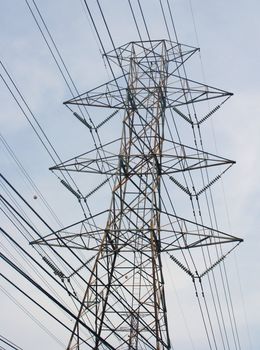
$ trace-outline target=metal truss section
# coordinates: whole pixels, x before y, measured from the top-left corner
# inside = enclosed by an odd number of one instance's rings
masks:
[[[169,140],[163,139],[163,150],[161,153],[157,152],[154,154],[145,154],[139,153],[127,155],[122,154],[116,155],[109,151],[106,151],[105,147],[102,148],[104,156],[98,157],[99,148],[96,148],[53,167],[49,170],[68,171],[74,171],[78,172],[111,175],[118,175],[123,172],[126,176],[139,175],[146,175],[151,174],[151,164],[155,162],[159,167],[159,157],[160,159],[160,169],[158,169],[161,175],[170,175],[179,172],[197,170],[202,168],[220,166],[224,165],[228,167],[236,162],[198,149],[197,149],[175,142]],[[128,167],[127,173],[124,165],[130,163],[132,167]],[[133,142],[135,142],[135,138],[133,138]]]
[[[160,241],[157,242],[158,246],[158,252],[166,252],[178,250],[187,250],[200,247],[209,246],[227,243],[237,243],[243,241],[239,238],[228,234],[166,212],[160,211],[161,220],[160,235]],[[87,225],[95,218],[107,216],[107,214],[112,215],[109,211],[105,211],[94,216],[85,219],[35,241],[30,244],[49,245],[62,248],[67,247],[74,249],[81,249],[86,250],[99,251],[106,228],[101,226]],[[149,227],[138,228],[133,224],[127,228],[115,229],[109,229],[110,240],[114,241],[117,237],[118,242],[117,249],[121,252],[134,252],[137,248],[136,243],[136,239],[142,240],[142,245],[139,249],[146,252],[151,250],[150,238],[154,231]],[[120,216],[120,210],[115,210],[113,215]],[[111,244],[108,244],[107,251],[113,251]],[[130,209],[127,215],[131,215]]]
[[[170,108],[177,109],[177,113],[191,122],[191,118],[186,112],[178,111],[178,108],[200,102],[216,99],[221,100],[212,110],[209,114],[213,114],[232,94],[232,93],[203,84],[187,78],[183,69],[184,62],[198,50],[187,46],[175,43],[165,40],[160,41],[134,42],[125,45],[107,54],[107,57],[120,66],[124,72],[124,74],[113,80],[65,102],[64,104],[93,106],[98,107],[120,109],[131,109],[136,110],[147,109],[147,102],[150,108],[156,105],[156,96],[162,95],[160,99],[166,109]],[[167,68],[167,72],[163,72],[167,81],[167,85],[162,92],[161,87],[154,80],[154,73],[161,74],[160,67],[157,60],[162,59],[162,50],[164,53],[164,61]],[[130,77],[129,68],[125,69],[129,65],[138,67],[138,82],[133,86],[129,86]],[[196,117],[200,123],[209,116],[206,115]],[[155,96],[153,105],[151,101],[151,96]],[[147,84],[150,80],[154,84]]]
[[[169,140],[165,134],[165,127],[169,110],[177,117],[181,117],[191,124],[202,123],[230,97],[230,93],[186,78],[183,65],[198,49],[165,40],[131,42],[106,54],[107,58],[121,67],[123,74],[118,78],[66,102],[67,104],[119,109],[124,109],[122,137],[103,146],[101,156],[98,148],[83,154],[52,168],[52,170],[76,171],[83,173],[101,174],[113,178],[110,208],[33,243],[95,252],[95,257],[88,268],[86,287],[67,349],[87,349],[80,341],[82,322],[88,324],[92,331],[85,337],[90,349],[107,349],[103,339],[114,349],[151,350],[170,350],[171,346],[168,325],[161,254],[170,254],[173,261],[188,274],[193,277],[204,275],[229,253],[217,247],[234,246],[240,243],[241,239],[195,222],[176,216],[175,212],[170,212],[162,199],[164,178],[175,187],[173,182],[191,197],[197,196],[214,183],[234,162],[225,158]],[[196,190],[192,181],[189,187],[184,175],[187,173],[192,180],[192,174],[204,170],[216,169],[217,173]],[[188,105],[196,106],[199,102],[205,102],[212,99],[220,99],[220,104],[207,114],[191,116]],[[205,258],[204,247],[208,255],[206,265],[201,263]],[[178,177],[178,173],[185,178],[184,185]],[[114,151],[114,145],[118,145],[118,151]],[[102,183],[94,191],[101,187]]]
[[[188,59],[200,49],[186,45],[185,45],[167,40],[154,40],[152,41],[137,41],[128,43],[109,52],[104,55],[113,63],[122,67],[126,74],[130,73],[129,72],[129,66],[133,61],[137,63],[143,67],[144,71],[149,71],[151,64],[152,63],[156,65],[158,60],[162,59],[162,46],[164,46],[164,55],[163,59],[167,62],[169,72],[173,73],[181,67],[187,59]]]
[[[124,82],[130,79],[128,74],[122,76],[116,79],[104,84],[81,95],[65,102],[65,104],[76,105],[80,105],[118,109],[123,109],[130,108],[134,110],[146,109],[151,96],[157,96],[162,94],[160,86],[154,86],[150,87],[146,85],[147,75],[142,73],[141,79],[138,85],[133,88],[129,88]],[[166,108],[176,108],[184,105],[207,101],[213,99],[221,99],[221,102],[225,100],[233,94],[226,91],[219,89],[173,74],[168,74],[167,78],[169,82],[161,103],[163,103]],[[153,108],[156,104],[155,100],[152,106]]]

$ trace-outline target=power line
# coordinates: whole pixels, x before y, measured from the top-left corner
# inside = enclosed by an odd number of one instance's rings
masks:
[[[0,251],[0,257],[8,264],[13,268],[23,277],[40,291],[45,295],[52,301],[63,310],[71,317],[76,320],[78,318],[68,309],[49,293],[41,286],[36,282],[27,274],[19,268],[9,259],[3,254]],[[79,319],[80,324],[85,328],[90,331],[90,333],[97,337],[100,341],[102,343],[108,347],[110,349],[114,349],[114,347],[110,345],[107,341],[94,332],[90,327],[80,320]],[[3,274],[1,273],[0,275],[5,278]]]
[[[201,290],[203,297],[202,302],[198,300],[210,347],[217,349],[215,330],[213,328],[213,322],[211,316],[211,311],[204,296],[203,287],[201,283]],[[215,313],[221,335],[222,336],[222,325],[225,332],[226,330],[221,305],[219,301],[216,278],[212,271],[212,275],[208,275],[208,281],[214,306]],[[220,266],[220,272],[222,279],[222,285],[225,291],[227,308],[232,329],[235,346],[239,345],[239,341],[236,327],[236,322],[234,316],[231,294],[228,288],[226,290],[226,285],[228,286],[227,276],[225,274],[225,264],[224,267],[224,273],[222,276],[222,271]],[[149,199],[145,198],[143,201],[139,201],[136,207],[137,212],[142,214],[136,215],[136,220],[133,219],[133,210],[131,210],[132,201],[127,210],[127,215],[129,215],[129,222],[134,224],[134,227],[138,227],[139,219],[144,225],[145,221],[145,205],[150,204]],[[204,198],[200,202],[198,196],[193,198],[191,195],[191,204],[194,215],[195,225],[198,228],[200,224],[203,225],[204,223],[205,216],[202,217],[201,210],[202,207]],[[211,194],[211,188],[210,190],[210,198],[208,198],[207,190],[205,193],[205,198],[209,219],[212,227],[215,226],[219,228],[215,217],[215,212],[214,203]],[[115,44],[110,29],[99,1],[97,0],[98,7],[100,12],[106,29],[114,50],[115,50]],[[91,12],[88,7],[86,0],[85,1],[85,5],[88,9],[91,20],[97,35],[104,54],[105,54],[103,42]],[[211,256],[207,248],[201,248],[206,272],[208,269],[208,264],[211,263]],[[191,121],[192,131],[195,145],[197,149],[198,142],[197,139],[200,138],[202,149],[203,150],[199,126],[197,122],[198,131],[194,129],[194,125]],[[120,176],[128,176],[125,160],[122,157],[118,170],[120,172]],[[139,8],[149,41],[150,39],[150,35],[145,17],[145,13],[142,8],[139,0],[138,1]],[[167,32],[170,40],[170,28],[162,2],[160,1],[161,8]],[[139,25],[136,19],[134,11],[130,1],[128,1],[137,31],[141,41],[142,41]],[[136,113],[140,119],[140,126],[145,129],[147,123],[145,118],[149,118],[149,111],[148,110],[143,118],[137,111]],[[34,0],[33,2],[49,36],[57,52],[56,44],[53,40]],[[168,15],[171,19],[177,43],[179,45],[171,9],[168,0],[167,0],[168,8]],[[209,180],[207,168],[205,170],[201,170],[200,175],[204,187],[207,185],[205,181]],[[153,189],[151,183],[147,184],[146,190],[140,189],[140,196],[147,197],[147,193],[152,192]],[[189,82],[187,79],[185,67],[183,66],[184,75],[186,80],[187,87],[181,87],[186,100],[186,94],[191,94],[191,92],[186,92],[189,88]],[[135,185],[136,189],[141,188],[145,185],[145,181],[140,177],[138,184],[134,184],[131,179],[126,179],[131,185]],[[184,177],[185,184],[186,186],[189,179],[193,187],[194,184],[192,175],[189,170],[187,171],[188,175]],[[133,138],[133,140],[140,143],[136,147],[137,151],[142,150],[142,140],[138,139],[138,134],[136,133]],[[169,203],[171,203],[171,197],[168,193],[167,188],[167,184],[164,184],[165,190],[168,196]],[[193,99],[191,103],[196,122],[197,120]],[[216,248],[216,254],[218,257],[223,253],[221,249]],[[181,76],[177,66],[178,76],[182,86],[183,79]],[[154,165],[159,169],[158,160],[155,155]],[[117,55],[118,64],[123,72],[123,68]],[[122,97],[121,91],[118,86],[116,79],[115,84],[119,90],[120,97]],[[167,201],[162,201],[162,207],[168,205]],[[115,78],[112,66],[110,66],[110,69],[114,78]],[[176,132],[179,138],[179,132],[177,126],[175,126]],[[190,253],[189,249],[187,249],[191,260],[193,261],[192,255]],[[175,208],[173,202],[171,206],[174,213],[175,213]],[[121,287],[123,297],[126,290]],[[225,343],[223,337],[222,339],[222,343],[225,349]],[[188,113],[190,114],[189,104],[187,106]],[[148,140],[147,149],[151,146]],[[75,335],[75,327],[71,334]],[[136,170],[129,166],[130,171]],[[59,59],[63,61],[58,51]],[[181,55],[182,66],[184,63],[183,59]],[[161,174],[158,169],[158,178]],[[171,110],[172,120],[174,117]],[[138,98],[136,96],[136,100],[139,104]],[[101,145],[101,142],[98,135],[97,136]],[[100,267],[104,268],[101,262]],[[193,262],[194,267],[196,271],[196,266]],[[123,98],[123,104],[125,104],[125,100]],[[95,274],[93,278],[98,278]],[[215,296],[217,299],[217,304],[215,301]],[[120,237],[119,242],[123,241]],[[186,193],[190,195],[187,189]],[[126,224],[122,223],[122,227]],[[101,302],[105,302],[103,298]],[[229,349],[229,344],[227,339],[228,347]],[[200,151],[196,150],[197,154]],[[102,319],[100,323],[104,322]],[[175,139],[171,137],[173,141]],[[220,318],[222,322],[221,326]],[[166,126],[170,129],[168,125]],[[214,226],[213,221],[215,221]]]
[[[19,308],[38,326],[49,336],[56,342],[61,346],[64,347],[64,345],[49,329],[45,327],[41,321],[37,318],[27,309],[15,298],[2,286],[0,284],[0,289],[15,305]],[[0,273],[0,276],[3,278],[10,284],[25,295],[28,298],[36,304],[35,300],[33,298],[29,297],[29,295],[17,286],[17,284],[12,283],[7,277]],[[22,348],[12,347],[12,346],[8,344],[11,348],[18,350]]]
[[[178,42],[178,40],[176,30],[173,20],[172,12],[168,0],[167,2],[169,11],[170,15],[170,16],[174,30],[175,36]],[[169,28],[167,24],[164,10],[162,4],[161,0],[160,2],[161,8],[163,14],[165,25],[168,33],[169,39],[170,37]],[[215,304],[212,288],[211,286],[211,290],[214,306]],[[218,290],[216,288],[216,291],[218,299],[219,300],[218,294]],[[218,316],[217,309],[216,311],[215,309],[217,318],[218,318]],[[215,281],[215,279],[213,271],[212,273],[214,280]],[[220,309],[221,313],[222,314],[221,307],[220,305]],[[224,322],[223,324],[225,329],[226,329]],[[209,282],[210,284],[210,280],[208,275]],[[215,283],[215,287],[216,285],[216,281]],[[223,316],[222,316],[222,320],[223,320]],[[194,15],[193,18],[194,20]],[[221,333],[221,328],[220,331]],[[186,76],[186,73],[185,74]],[[226,330],[225,331],[226,333]],[[223,341],[223,338],[222,339]]]
[[[23,350],[22,348],[18,346],[8,339],[2,335],[0,335],[0,339],[1,341],[5,341],[7,345],[8,344],[10,346],[12,345],[15,350]]]
[[[0,341],[4,343],[10,347],[11,348],[15,350],[22,350],[22,348],[18,347],[13,343],[6,338],[5,338],[2,336],[0,336]]]
[[[8,143],[4,137],[0,132],[0,139],[9,155],[10,155],[29,184],[32,188],[38,195],[42,201],[45,206],[58,224],[62,227],[62,224],[52,208],[45,198],[40,190],[26,170],[22,163],[21,162],[18,158],[14,151]]]
[[[29,113],[32,118],[41,132],[38,132],[37,129],[32,122],[29,117],[22,105],[18,100],[14,93],[5,79],[1,73],[0,76],[9,91],[25,117],[34,131],[41,143],[51,158],[55,165],[57,165],[57,161],[62,162],[62,161],[54,147],[50,141],[47,135],[41,126],[39,122],[27,103],[10,74],[7,70],[1,60],[0,64],[4,70],[4,71],[14,87],[19,96]],[[78,192],[81,194],[77,185],[71,176],[67,171],[67,175],[75,186]],[[64,179],[66,183],[70,183],[62,172],[61,174]],[[82,206],[81,202],[79,202],[80,206],[85,214],[85,212]]]
[[[83,282],[86,283],[86,280],[79,274],[78,270],[75,270],[71,265],[68,260],[64,259],[52,246],[53,245],[49,245],[47,241],[43,238],[40,235],[21,215],[21,214],[16,211],[10,204],[6,199],[5,200],[1,194],[0,197],[15,213],[15,214],[23,220],[37,235],[39,237],[46,243],[53,252],[55,252],[58,257],[64,262],[74,271],[75,275],[78,275]],[[0,175],[5,181],[12,189],[22,200],[32,211],[55,235],[57,235],[50,227],[46,222],[26,201],[4,177],[1,173]],[[87,268],[87,270],[91,271],[91,270],[80,258],[69,246],[68,248],[69,250],[73,255],[76,258]],[[100,277],[96,276],[94,277],[101,283],[103,283],[103,281]],[[111,326],[107,324],[107,328],[111,330]],[[93,313],[93,312],[90,308],[89,310],[89,314]],[[115,296],[116,298],[120,298],[116,295]],[[91,286],[91,289],[95,288]],[[112,308],[115,310],[114,306]]]

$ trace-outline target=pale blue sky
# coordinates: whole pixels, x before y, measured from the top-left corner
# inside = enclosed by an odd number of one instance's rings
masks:
[[[260,146],[260,122],[259,118],[260,74],[259,64],[260,60],[259,29],[260,7],[259,1],[225,0],[212,1],[200,0],[172,0],[174,18],[180,42],[194,46],[200,46],[204,76],[202,73],[200,59],[188,70],[191,78],[201,81],[205,79],[208,84],[234,93],[233,97],[203,128],[203,134],[211,152],[236,160],[237,164],[223,177],[224,195],[223,188],[219,183],[216,193],[217,214],[223,230],[244,238],[245,242],[227,260],[226,265],[230,273],[231,287],[241,340],[241,349],[258,350],[260,343],[259,331],[260,323],[260,260],[259,255],[260,167],[258,162]],[[42,38],[24,1],[12,0],[0,2],[0,35],[1,59],[10,72],[37,118],[55,146],[62,159],[66,160],[93,147],[89,134],[61,103],[70,98],[70,94]],[[97,43],[80,0],[42,0],[37,2],[80,92],[86,91],[108,80],[108,74],[103,64]],[[0,130],[25,167],[65,225],[72,223],[82,217],[74,197],[60,185],[56,178],[48,169],[53,164],[2,82],[0,82]],[[174,299],[172,307],[176,313],[172,326],[175,349],[191,349],[185,326],[186,321],[198,349],[207,349],[205,335],[196,334],[196,318],[190,317],[188,311],[195,308],[195,298],[191,282],[177,271],[172,280],[176,289],[170,291],[169,298]],[[24,349],[57,349],[61,348],[11,303],[2,292],[0,306],[5,312],[0,315],[0,333],[10,338]],[[126,0],[102,0],[102,5],[117,46],[137,38]],[[1,170],[14,185],[28,198],[33,201],[34,191],[25,185],[16,166],[1,147]],[[157,0],[142,0],[152,38],[159,39],[166,36]],[[49,326],[66,345],[68,335],[56,323],[51,321],[23,298],[18,297],[22,304],[26,306]],[[54,225],[53,221],[39,201],[34,201],[35,207]],[[241,283],[252,347],[248,338],[243,304],[240,291]],[[94,0],[89,1],[101,32],[102,28]],[[1,283],[11,294],[19,296],[10,286]],[[187,320],[183,320],[177,297],[186,315]],[[106,49],[110,51],[111,47],[106,39]],[[195,26],[193,20],[190,4],[192,4]],[[225,207],[225,199],[228,209],[229,219]],[[83,185],[89,189],[85,179]],[[216,137],[216,146],[213,138],[213,133]],[[236,275],[239,270],[240,282]],[[9,227],[5,220],[5,228]]]

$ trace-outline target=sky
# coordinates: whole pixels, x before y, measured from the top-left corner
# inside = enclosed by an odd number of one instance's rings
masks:
[[[179,42],[201,48],[195,64],[186,67],[189,75],[195,79],[234,93],[233,97],[203,126],[203,132],[209,151],[237,162],[225,175],[214,191],[217,215],[222,230],[243,238],[244,242],[225,260],[230,278],[232,298],[237,319],[242,349],[259,349],[260,303],[259,215],[260,175],[259,157],[260,141],[259,101],[260,62],[259,27],[260,5],[258,1],[226,0],[214,1],[177,0],[171,1]],[[0,3],[0,34],[1,60],[13,78],[31,109],[62,159],[66,160],[93,147],[90,134],[63,104],[71,95],[37,27],[25,1],[12,0]],[[111,79],[100,54],[100,48],[82,2],[78,0],[45,0],[37,3],[79,91],[84,92]],[[73,195],[62,186],[56,176],[47,169],[54,164],[40,143],[28,122],[15,103],[5,84],[0,81],[0,101],[1,105],[0,131],[55,212],[65,226],[82,218],[82,213]],[[37,325],[6,296],[5,290],[14,297],[46,326],[66,345],[69,333],[23,297],[12,287],[0,279],[1,297],[0,335],[5,336],[24,349],[58,349],[63,347]],[[164,261],[171,283],[167,291],[170,309],[175,311],[170,324],[175,349],[207,349],[203,327],[197,325],[195,298],[191,281],[176,269],[171,276],[171,261]],[[101,3],[116,46],[138,38],[130,16],[127,1],[103,0]],[[35,191],[28,185],[1,143],[0,156],[1,171],[54,228],[57,224],[38,198],[34,199]],[[158,39],[166,36],[156,0],[142,0],[151,37]],[[105,44],[105,50],[111,50],[111,46],[104,28],[94,0],[88,0]],[[14,248],[1,236],[1,246],[8,250],[7,255],[20,261]],[[1,261],[1,269],[25,286],[24,282]],[[48,300],[39,295],[30,285],[26,285],[27,290],[46,305],[50,305]],[[2,226],[7,230],[14,229],[1,213]],[[54,312],[73,326],[73,321],[66,318],[56,307]],[[84,178],[81,183],[86,193],[89,188],[89,180]],[[35,220],[38,229],[43,233],[45,229],[40,222]],[[16,240],[24,243],[17,231],[13,231]],[[117,135],[112,126],[108,133]],[[4,71],[0,66],[0,73],[6,78]],[[92,117],[101,120],[101,116],[97,114]],[[32,7],[34,2],[28,0]]]

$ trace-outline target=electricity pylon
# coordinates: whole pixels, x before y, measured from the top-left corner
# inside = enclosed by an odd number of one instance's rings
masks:
[[[225,91],[192,81],[181,74],[184,62],[195,53],[198,49],[165,40],[132,42],[122,46],[106,54],[107,59],[119,66],[122,72],[120,77],[66,102],[66,104],[92,106],[124,111],[122,135],[118,154],[104,151],[102,158],[96,156],[98,149],[56,166],[53,170],[77,171],[112,176],[113,182],[110,207],[99,215],[105,219],[103,227],[91,225],[92,229],[86,225],[95,217],[90,217],[64,230],[48,236],[35,243],[82,249],[93,250],[95,255],[90,268],[86,287],[67,349],[146,349],[163,350],[171,348],[168,326],[163,274],[161,257],[163,253],[171,254],[172,260],[192,277],[199,276],[189,266],[186,259],[182,262],[174,252],[188,252],[191,257],[194,248],[210,247],[226,243],[237,243],[242,240],[235,237],[177,216],[169,210],[162,200],[162,178],[166,177],[190,196],[197,197],[217,180],[220,174],[207,182],[197,191],[181,184],[176,175],[217,166],[223,166],[222,175],[234,162],[170,140],[165,135],[165,127],[168,110],[174,111],[174,118],[181,118],[192,125],[201,123],[214,113],[231,94]],[[222,102],[205,115],[196,115],[195,122],[189,113],[184,112],[187,106],[205,102],[211,99],[217,99]],[[81,332],[83,322],[90,328],[88,336]],[[218,260],[208,264],[206,272],[224,256],[218,255]],[[93,128],[81,117],[74,113],[88,128]],[[83,337],[88,345],[81,342]]]

